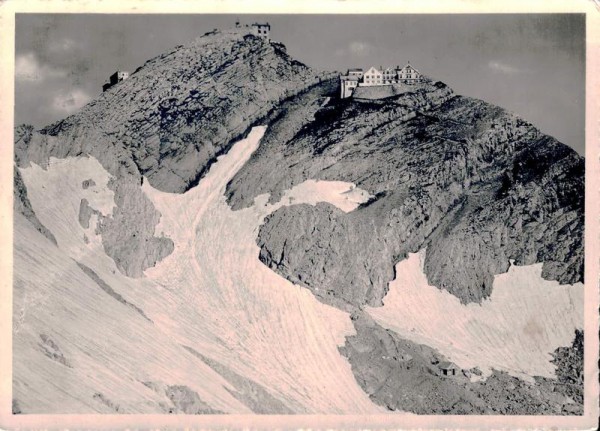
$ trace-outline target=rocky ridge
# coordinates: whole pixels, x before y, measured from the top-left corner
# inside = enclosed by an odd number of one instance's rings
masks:
[[[14,168],[13,187],[14,198],[13,201],[13,209],[14,213],[19,213],[25,216],[25,218],[31,222],[37,231],[38,231],[54,244],[57,245],[56,237],[39,221],[32,207],[27,194],[27,189],[17,168]]]
[[[288,115],[275,122],[267,132],[259,150],[228,185],[228,199],[233,208],[247,207],[258,194],[270,192],[272,200],[277,200],[283,191],[308,179],[350,181],[376,197],[351,213],[345,214],[328,205],[284,207],[269,216],[259,232],[260,259],[283,276],[310,289],[325,302],[339,306],[340,302],[350,308],[381,305],[389,283],[394,277],[393,266],[408,254],[427,248],[425,269],[429,282],[454,294],[464,303],[479,302],[490,295],[494,275],[506,272],[512,259],[518,265],[544,262],[542,277],[572,284],[583,280],[584,160],[570,148],[543,134],[532,125],[500,108],[475,99],[456,95],[444,83],[436,82],[414,92],[379,100],[331,100],[323,107],[327,88],[301,95],[289,106]]]
[[[494,275],[506,271],[511,260],[517,265],[544,262],[543,277],[569,284],[583,280],[583,158],[521,119],[485,102],[457,95],[443,83],[430,81],[412,91],[385,98],[336,100],[336,82],[287,56],[284,46],[233,30],[212,33],[148,61],[128,79],[100,96],[75,115],[38,131],[24,125],[15,131],[16,164],[22,168],[32,162],[46,167],[50,159],[93,155],[113,177],[107,187],[114,191],[116,208],[106,217],[81,200],[79,219],[85,229],[95,213],[104,248],[122,273],[135,278],[173,251],[173,241],[154,232],[161,215],[141,191],[143,176],[158,190],[181,193],[195,186],[219,155],[252,126],[263,120],[271,123],[258,151],[228,185],[227,197],[234,210],[249,206],[261,193],[270,193],[270,202],[278,201],[284,191],[309,179],[348,181],[367,191],[375,198],[348,214],[329,204],[284,206],[268,217],[259,232],[260,260],[286,278],[311,290],[321,301],[352,312],[357,335],[348,337],[342,352],[348,359],[358,382],[378,405],[421,413],[454,413],[555,414],[578,413],[582,403],[581,340],[554,353],[558,381],[537,379],[534,386],[502,373],[494,373],[484,384],[468,382],[468,375],[440,383],[431,362],[445,359],[430,348],[405,341],[358,312],[364,305],[381,306],[394,273],[394,265],[408,254],[426,248],[425,271],[430,283],[456,295],[464,303],[479,302],[490,295]],[[239,385],[233,396],[249,404],[255,412],[286,411],[291,407],[277,401],[266,388],[197,353],[198,357],[229,381]],[[189,387],[148,382],[148,387],[170,399],[165,411],[195,414],[216,413]],[[15,174],[15,207],[48,239],[54,236],[36,218],[16,169]],[[106,294],[145,317],[143,311],[119,295],[91,269],[79,266]],[[50,358],[62,358],[57,343],[42,340]],[[100,393],[93,397],[108,408],[120,412],[120,406]],[[84,180],[83,189],[97,186]],[[16,399],[12,408],[21,411]]]
[[[139,187],[145,176],[152,186],[162,191],[181,193],[196,185],[219,155],[227,151],[234,141],[245,134],[252,126],[265,119],[274,108],[284,100],[332,76],[317,72],[290,57],[283,45],[248,34],[240,29],[209,32],[194,41],[149,60],[127,79],[102,94],[75,114],[38,131],[27,125],[18,126],[15,131],[15,159],[18,167],[26,167],[31,161],[45,168],[51,158],[94,156],[115,179],[109,186],[114,190],[117,207],[111,217],[103,219],[101,231],[105,250],[115,261],[120,270],[129,276],[137,277],[171,252],[173,246],[168,239],[153,236],[160,216],[142,193]]]

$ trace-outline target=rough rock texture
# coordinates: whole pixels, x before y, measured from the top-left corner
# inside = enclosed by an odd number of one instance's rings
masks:
[[[270,127],[257,152],[228,185],[227,197],[234,210],[250,205],[258,194],[271,193],[271,201],[278,201],[283,191],[308,179],[338,180],[352,182],[376,197],[351,213],[344,214],[327,205],[284,207],[272,214],[261,228],[258,241],[261,260],[283,276],[309,288],[328,303],[339,305],[340,300],[349,306],[380,305],[393,274],[393,266],[407,254],[427,247],[425,271],[431,284],[448,290],[465,302],[479,302],[490,295],[494,275],[506,271],[512,258],[517,265],[544,262],[543,277],[565,283],[575,283],[583,280],[584,160],[568,147],[541,133],[530,124],[499,108],[478,100],[455,95],[443,83],[435,82],[414,92],[381,100],[333,100],[321,108],[326,92],[310,92],[299,96],[286,115]]]
[[[84,229],[89,229],[91,216],[95,214],[98,218],[96,233],[101,235],[104,249],[107,255],[113,259],[118,269],[123,273],[131,277],[141,277],[144,270],[154,265],[172,252],[174,248],[174,242],[163,235],[155,237],[155,227],[160,219],[160,214],[141,190],[138,185],[127,180],[117,181],[111,180],[108,187],[115,192],[115,207],[111,215],[106,216],[90,206],[87,199],[81,199],[79,214],[79,223]]]
[[[99,392],[95,393],[92,398],[97,402],[101,404],[107,408],[109,412],[122,413],[128,413],[122,409],[121,406],[115,403],[109,399],[103,394]]]
[[[36,230],[43,234],[46,238],[56,245],[58,244],[53,234],[40,222],[31,206],[30,202],[27,195],[27,189],[23,181],[20,173],[16,166],[14,168],[13,201],[13,210],[15,213],[19,213],[23,215],[32,223]]]
[[[268,119],[270,113],[284,100],[307,89],[332,75],[317,72],[288,56],[283,45],[246,34],[246,30],[235,29],[209,33],[186,45],[181,46],[148,61],[127,79],[99,96],[74,115],[38,131],[27,125],[18,126],[15,131],[15,157],[18,166],[27,166],[30,161],[45,167],[51,157],[61,158],[91,155],[117,180],[112,186],[116,194],[117,208],[111,219],[103,219],[102,230],[104,248],[124,274],[135,277],[170,253],[173,247],[169,240],[152,236],[159,216],[139,190],[143,175],[157,189],[169,192],[183,192],[196,185],[219,154],[227,151],[233,142],[258,122]],[[93,186],[90,182],[83,181],[82,188]]]
[[[80,224],[84,229],[89,229],[90,221],[92,214],[100,215],[98,211],[95,211],[89,204],[89,200],[85,199],[81,199],[78,219]]]
[[[579,405],[583,406],[584,384],[583,363],[584,351],[584,342],[583,331],[577,330],[575,336],[572,346],[558,348],[553,354],[553,358],[552,362],[556,365],[556,373],[559,383],[558,390],[562,393],[572,398]]]
[[[477,370],[458,370],[455,376],[442,376],[440,365],[447,360],[431,348],[401,338],[392,331],[384,329],[363,313],[356,313],[352,317],[357,335],[348,337],[344,346],[339,350],[348,358],[357,381],[373,401],[392,410],[408,411],[419,414],[501,414],[522,415],[583,414],[583,405],[581,399],[576,399],[561,381],[536,377],[534,385],[501,372],[496,371],[485,380],[471,381],[471,374],[478,374]],[[581,350],[572,347],[559,349],[561,356],[571,355],[579,360],[583,357]],[[583,390],[581,382],[574,390]]]
[[[197,393],[186,386],[182,385],[171,385],[166,388],[165,392],[167,396],[173,404],[176,410],[171,413],[197,414],[213,414],[222,413],[222,412],[215,410],[202,401]]]
[[[254,413],[261,414],[288,414],[297,413],[283,403],[272,395],[261,385],[236,373],[224,365],[201,354],[192,348],[187,346],[182,346],[187,350],[194,355],[199,358],[227,380],[229,383],[235,387],[234,391],[229,391],[233,396],[251,409]]]
[[[60,348],[52,338],[46,334],[40,334],[40,341],[39,346],[42,350],[45,355],[52,360],[57,362],[65,366],[70,368],[72,367],[70,363],[64,355]]]
[[[159,223],[160,214],[142,191],[138,184],[123,180],[119,181],[111,180],[108,187],[115,192],[115,207],[112,214],[108,217],[102,216],[99,221],[97,231],[102,237],[103,246],[107,255],[113,258],[118,269],[123,273],[131,277],[141,277],[145,269],[152,267],[160,260],[172,253],[174,244],[172,240],[161,235],[155,237],[155,226]]]
[[[82,183],[82,189],[88,189],[88,188],[96,186],[96,184],[94,180],[92,179],[87,179],[89,180],[84,180]]]
[[[88,154],[98,159],[108,172],[117,177],[125,175],[146,176],[153,187],[166,192],[183,192],[196,184],[219,154],[227,150],[231,142],[246,133],[252,125],[264,118],[280,102],[329,76],[314,71],[307,66],[290,58],[280,44],[272,43],[251,35],[245,35],[243,29],[209,33],[186,45],[180,46],[148,61],[127,79],[101,95],[76,114],[36,132],[30,127],[22,127],[17,130],[15,142],[16,159],[20,167],[31,161],[45,167],[49,157],[63,158]]]

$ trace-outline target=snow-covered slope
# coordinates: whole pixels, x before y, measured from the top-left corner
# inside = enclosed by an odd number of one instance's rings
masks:
[[[495,276],[494,287],[491,297],[478,304],[464,305],[453,295],[428,284],[423,268],[424,262],[424,252],[413,254],[396,265],[396,278],[390,285],[390,290],[385,298],[383,307],[368,307],[368,311],[378,323],[408,339],[434,348],[465,369],[479,367],[485,374],[496,368],[522,378],[529,379],[533,376],[554,377],[555,366],[550,362],[552,352],[559,347],[568,345],[572,342],[575,329],[583,329],[583,306],[584,286],[580,283],[573,285],[560,285],[555,281],[547,281],[542,278],[542,263],[525,266],[512,265],[506,273]]]
[[[347,212],[370,196],[346,183],[308,182],[288,192],[279,204],[267,205],[268,196],[260,196],[252,207],[233,213],[222,196],[227,182],[255,150],[264,130],[256,127],[248,138],[237,143],[227,155],[221,157],[198,186],[184,194],[171,194],[157,191],[144,182],[143,190],[162,214],[156,233],[163,233],[175,242],[175,251],[139,280],[123,276],[103,250],[95,231],[96,217],[92,216],[88,230],[78,222],[81,199],[87,199],[90,207],[107,216],[113,206],[108,174],[94,158],[52,159],[47,171],[33,165],[21,171],[33,207],[41,222],[57,236],[58,248],[36,231],[24,218],[17,216],[15,239],[15,265],[14,396],[22,412],[166,412],[170,411],[251,413],[261,403],[267,413],[287,412],[372,413],[381,411],[358,386],[347,363],[337,350],[353,330],[348,314],[317,301],[309,292],[281,278],[259,262],[255,236],[263,217],[283,204],[326,199]],[[83,182],[91,179],[95,185],[83,189]],[[263,394],[259,404],[255,393]]]

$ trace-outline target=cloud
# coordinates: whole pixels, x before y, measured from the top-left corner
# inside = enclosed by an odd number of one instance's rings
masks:
[[[493,60],[488,63],[488,67],[494,71],[508,75],[512,75],[524,72],[524,70],[518,68],[498,61],[493,61]]]
[[[352,54],[359,55],[364,55],[368,53],[370,51],[371,47],[368,43],[360,42],[352,42],[349,47],[349,49]]]
[[[356,56],[364,56],[368,54],[374,48],[369,43],[357,41],[353,41],[346,47],[338,49],[334,52],[336,56],[345,56],[349,55]]]
[[[49,50],[55,52],[66,51],[70,51],[77,47],[78,47],[78,43],[72,39],[68,38],[64,38],[59,40],[53,41],[49,43]]]
[[[21,54],[16,57],[15,64],[15,76],[18,81],[28,81],[32,82],[39,81],[44,81],[49,78],[62,77],[66,75],[64,71],[47,65],[41,64],[35,54],[30,52],[31,53]]]
[[[84,91],[80,89],[75,89],[69,92],[66,92],[55,95],[52,102],[52,106],[54,110],[59,112],[62,114],[70,114],[74,112],[83,106],[91,100],[91,96]]]

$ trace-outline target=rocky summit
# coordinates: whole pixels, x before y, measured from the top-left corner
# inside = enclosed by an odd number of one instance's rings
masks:
[[[284,45],[239,26],[230,30],[214,31],[152,59],[124,79],[105,86],[105,91],[75,114],[39,130],[25,124],[15,128],[14,413],[301,413],[378,414],[389,409],[424,414],[581,414],[583,407],[583,351],[582,314],[584,251],[584,159],[574,151],[503,108],[455,93],[447,84],[424,76],[416,85],[358,87],[352,97],[340,98],[337,74],[317,71],[289,57]],[[402,307],[412,307],[428,288],[427,317],[454,320],[449,310],[470,310],[452,333],[440,333],[413,316],[400,326]],[[506,287],[498,308],[493,293],[502,274],[519,281],[519,294],[559,293],[547,301],[543,319],[536,319],[536,298],[506,300]],[[502,345],[511,336],[522,337],[525,355],[511,362],[511,352],[483,353],[476,347]],[[512,323],[511,313],[521,313],[529,319],[521,328]],[[392,281],[424,289],[390,290]],[[536,271],[515,275],[514,267],[536,266]],[[460,344],[463,334],[474,335],[474,344]],[[522,363],[534,354],[537,361],[525,371]],[[423,255],[422,268],[412,264]]]
[[[284,45],[250,34],[240,29],[210,32],[188,44],[149,60],[127,79],[105,92],[74,115],[37,131],[27,125],[19,125],[15,132],[15,155],[17,166],[26,167],[31,161],[45,168],[52,157],[60,159],[78,156],[93,156],[116,180],[111,185],[118,197],[113,216],[103,222],[102,233],[105,249],[125,274],[138,277],[149,267],[169,254],[173,247],[168,238],[154,237],[154,229],[159,219],[152,205],[142,194],[138,186],[144,176],[154,188],[167,192],[182,193],[197,184],[219,155],[227,151],[235,140],[241,137],[253,126],[261,122],[284,100],[326,79],[331,78],[331,74],[317,72],[290,57]]]
[[[355,211],[347,214],[327,204],[284,207],[268,217],[259,234],[260,260],[283,276],[310,289],[325,302],[353,307],[381,305],[389,282],[394,279],[394,265],[411,253],[426,249],[425,271],[430,283],[454,294],[464,303],[480,302],[491,294],[494,275],[506,272],[510,264],[525,265],[543,261],[543,278],[570,284],[583,281],[584,160],[572,149],[541,132],[524,120],[498,107],[479,100],[457,95],[442,82],[434,82],[415,91],[377,100],[357,98],[340,100],[332,97],[324,107],[321,102],[328,90],[325,84],[286,103],[288,114],[272,124],[262,141],[261,148],[233,179],[228,188],[229,201],[235,209],[248,206],[258,194],[269,192],[272,200],[277,200],[283,191],[308,179],[348,181],[375,196]]]
[[[16,159],[19,166],[25,166],[30,160],[45,167],[49,157],[65,158],[69,156],[90,155],[98,159],[108,172],[119,177],[125,174],[139,177],[144,175],[155,188],[164,191],[181,193],[195,185],[218,156],[229,148],[232,142],[245,134],[251,126],[261,121],[279,102],[328,77],[287,56],[285,46],[232,28],[228,31],[209,33],[186,45],[178,46],[171,51],[149,60],[126,80],[102,94],[76,114],[32,134],[18,135],[23,138],[16,140]]]

